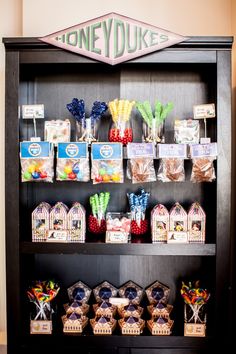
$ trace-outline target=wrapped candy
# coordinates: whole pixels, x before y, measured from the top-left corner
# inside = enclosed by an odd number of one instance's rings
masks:
[[[160,163],[157,176],[157,179],[162,182],[183,182],[185,179],[184,160],[180,158],[165,158],[160,160]]]
[[[70,113],[72,114],[76,121],[76,141],[84,141],[90,144],[95,141],[97,141],[97,125],[102,116],[106,111],[108,107],[105,102],[95,101],[93,104],[91,111],[90,116],[86,118],[85,109],[85,104],[83,99],[78,100],[77,98],[73,98],[72,102],[66,106]]]
[[[92,143],[92,150],[91,154],[92,164],[91,177],[94,184],[101,183],[122,183],[124,179],[123,166],[123,154],[122,145],[119,143]]]
[[[210,297],[208,290],[200,287],[199,281],[195,282],[189,282],[187,286],[183,281],[182,283],[182,287],[180,291],[182,297],[185,303],[184,310],[184,319],[185,323],[184,330],[184,336],[205,336],[206,326],[206,305]]]
[[[106,224],[105,215],[106,211],[109,201],[110,197],[110,193],[108,192],[103,193],[103,192],[98,195],[99,194],[97,194],[90,196],[90,204],[92,211],[92,215],[89,216],[88,226],[91,233],[100,234],[101,234],[105,233],[106,229]]]
[[[31,333],[41,333],[39,334],[46,333],[51,333],[51,318],[53,311],[51,307],[51,302],[57,295],[60,289],[57,283],[50,280],[48,281],[37,281],[31,286],[27,292],[28,299],[32,302],[35,306],[34,310],[31,315],[32,319],[31,320]],[[35,321],[49,321],[49,332],[39,332],[41,327],[39,323],[38,326],[35,326]]]
[[[66,120],[57,120],[45,121],[44,130],[44,140],[54,144],[56,145],[60,142],[69,142],[70,140],[70,128],[71,130],[70,122],[67,118]]]
[[[85,182],[89,181],[90,177],[89,161],[88,154],[88,147],[87,143],[59,143],[58,146],[57,156],[56,179],[59,181],[76,181]]]
[[[128,196],[129,205],[130,205],[132,223],[131,221],[131,234],[138,235],[142,235],[148,232],[148,221],[149,220],[145,219],[145,214],[148,204],[150,193],[145,192],[144,189],[141,189],[140,194],[129,193]]]
[[[20,142],[20,150],[21,172],[21,182],[53,182],[54,171],[53,170],[53,162],[54,158],[53,153],[53,146],[48,142]]]
[[[132,127],[131,129],[130,118],[131,112],[133,107],[136,101],[122,100],[115,99],[115,100],[109,102],[108,104],[112,117],[113,124],[109,131],[109,141],[112,142],[119,142],[123,144],[123,145],[127,145],[128,142],[132,142],[133,138]]]
[[[151,106],[149,101],[137,102],[136,107],[142,116],[144,121],[143,132],[143,141],[147,142],[160,143],[165,143],[164,132],[164,122],[168,115],[173,109],[173,104],[174,103],[170,102],[165,105],[166,106],[162,105],[160,101],[155,101],[155,105],[154,116],[153,114]]]

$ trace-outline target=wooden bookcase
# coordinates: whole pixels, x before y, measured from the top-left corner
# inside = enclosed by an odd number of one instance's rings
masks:
[[[38,353],[55,351],[59,354],[70,351],[97,354],[192,354],[207,352],[215,346],[226,345],[230,326],[230,234],[231,210],[231,37],[193,37],[185,42],[114,67],[47,45],[34,38],[7,38],[3,39],[6,49],[6,244],[8,353]],[[217,118],[209,121],[207,130],[213,141],[217,141],[219,155],[216,163],[217,179],[212,183],[193,184],[189,180],[191,161],[184,162],[188,180],[183,183],[165,183],[157,182],[144,185],[145,189],[151,193],[149,212],[158,201],[169,207],[177,200],[187,208],[197,199],[202,205],[207,216],[206,244],[192,244],[180,245],[141,243],[118,245],[91,242],[83,244],[31,243],[31,211],[42,201],[54,202],[62,201],[69,205],[78,200],[89,210],[88,201],[90,195],[103,190],[111,192],[110,211],[127,210],[126,192],[137,191],[140,185],[133,185],[128,181],[120,185],[58,182],[50,183],[20,183],[19,142],[30,138],[33,133],[33,123],[18,118],[18,106],[24,104],[44,103],[46,119],[55,119],[71,118],[65,106],[73,97],[84,98],[88,109],[95,99],[108,101],[117,97],[140,100],[159,98],[163,102],[174,101],[174,111],[167,120],[165,128],[166,142],[173,142],[173,121],[177,116],[182,119],[191,117],[193,104],[216,102]],[[67,301],[66,288],[80,279],[92,287],[106,279],[118,287],[128,280],[132,280],[145,287],[157,279],[171,287],[170,303],[174,305],[173,317],[175,321],[173,333],[170,337],[152,337],[146,329],[141,336],[120,336],[118,328],[112,336],[94,336],[88,328],[82,336],[63,335],[60,317],[63,303]],[[59,313],[55,314],[53,335],[29,335],[29,316],[26,290],[32,279],[45,279],[55,277],[60,284],[61,290],[57,300]],[[179,293],[181,279],[193,279],[202,279],[212,293],[209,308],[207,334],[206,338],[183,337],[183,303]],[[135,111],[132,116],[134,141],[141,141],[141,118]],[[108,114],[100,131],[100,141],[106,141],[109,127]],[[43,138],[43,120],[37,123],[39,135]],[[72,121],[72,139],[74,136],[74,126]]]

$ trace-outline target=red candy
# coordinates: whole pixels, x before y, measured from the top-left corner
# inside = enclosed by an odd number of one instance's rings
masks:
[[[47,173],[45,172],[41,172],[40,174],[40,178],[45,179],[43,178],[47,178]]]
[[[103,219],[102,218],[101,223],[99,226],[98,219],[93,216],[94,215],[89,215],[88,225],[90,233],[91,232],[97,234],[101,234],[106,232],[106,221]]]
[[[139,227],[137,223],[135,220],[132,220],[131,225],[131,234],[137,235],[141,235],[147,233],[148,229],[148,220],[144,219],[146,220],[141,220],[140,225]]]
[[[133,141],[133,139],[132,128],[127,128],[124,130],[124,134],[120,135],[120,130],[116,128],[113,128],[109,130],[109,141],[112,142],[119,142],[123,144],[124,145],[128,145],[126,144]]]
[[[68,175],[69,179],[73,179],[72,180],[76,178],[76,174],[72,172],[71,171]]]

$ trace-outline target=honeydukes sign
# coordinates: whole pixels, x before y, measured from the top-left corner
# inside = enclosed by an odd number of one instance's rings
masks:
[[[182,36],[160,28],[114,13],[108,14],[68,28],[41,38],[40,40],[53,45],[94,59],[100,61],[113,65],[168,47],[188,39]]]

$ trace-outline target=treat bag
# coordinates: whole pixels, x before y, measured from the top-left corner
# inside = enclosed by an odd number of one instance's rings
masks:
[[[198,144],[200,139],[200,135],[199,122],[198,120],[187,119],[189,120],[175,120],[174,127],[174,139],[175,143],[180,144]]]
[[[164,158],[160,160],[160,163],[157,176],[157,180],[164,182],[182,182],[185,180],[184,159],[178,158]]]
[[[123,154],[122,145],[119,143],[93,143],[92,145],[91,158],[92,162],[91,177],[93,181],[93,184],[102,183],[123,183],[124,178],[123,167]]]
[[[87,143],[59,143],[58,146],[57,156],[56,179],[59,181],[74,181],[85,182],[89,181],[90,177],[90,173],[88,153],[88,147]]]
[[[153,160],[152,158],[137,158],[133,159],[128,160],[128,168],[131,172],[128,172],[128,176],[131,176],[132,182],[133,183],[141,183],[152,182],[156,181],[156,177]]]
[[[124,145],[128,145],[126,144],[133,141],[133,135],[131,123],[130,118],[131,112],[135,102],[134,101],[124,100],[115,100],[110,102],[109,103],[108,105],[112,116],[112,120],[111,125],[109,131],[109,141],[112,142],[118,142],[123,144]]]
[[[210,157],[204,156],[206,157],[193,158],[192,161],[193,164],[192,167],[191,177],[190,180],[195,183],[206,182],[211,182],[215,180],[216,178],[213,162],[215,159],[215,157]]]
[[[70,122],[67,118],[66,120],[57,120],[45,121],[44,128],[44,140],[54,144],[56,145],[60,142],[68,142],[70,141],[71,127]]]
[[[20,142],[20,150],[21,172],[21,182],[53,182],[53,177],[54,176],[53,163],[54,159],[53,154],[53,146],[48,142]]]

